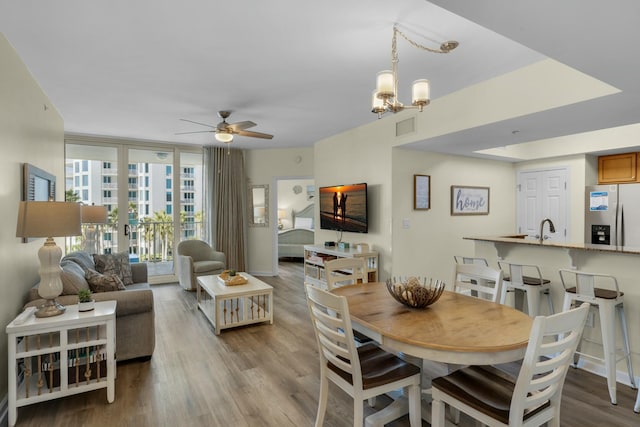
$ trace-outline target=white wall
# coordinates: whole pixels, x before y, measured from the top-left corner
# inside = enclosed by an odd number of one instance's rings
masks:
[[[252,274],[265,275],[275,275],[277,267],[277,248],[276,244],[277,224],[276,182],[278,178],[293,177],[314,177],[314,154],[312,148],[290,148],[292,149],[250,150],[245,151],[245,166],[249,185],[269,185],[269,227],[248,227],[248,272]]]
[[[29,288],[39,281],[37,252],[44,239],[37,239],[29,243],[21,243],[21,239],[15,237],[18,206],[22,193],[22,163],[27,162],[57,176],[57,200],[64,199],[64,138],[63,121],[60,115],[29,72],[3,34],[0,34],[0,128],[0,146],[2,150],[0,161],[0,217],[4,219],[0,224],[0,271],[2,271],[2,297],[0,301],[0,323],[5,326],[22,310]],[[0,342],[0,366],[7,367],[7,340],[3,338]],[[0,397],[7,394],[7,369],[0,369]]]
[[[393,152],[392,203],[389,207],[392,212],[392,267],[382,277],[414,275],[443,280],[449,285],[453,274],[454,255],[473,256],[475,250],[474,243],[462,237],[485,235],[501,235],[513,233],[515,229],[515,176],[512,164],[503,162],[470,158],[396,148]],[[451,197],[450,190],[451,184],[490,187],[490,215],[454,216],[450,214]],[[413,210],[413,174],[429,175],[431,183],[431,210]],[[403,222],[408,222],[409,227],[405,228]]]

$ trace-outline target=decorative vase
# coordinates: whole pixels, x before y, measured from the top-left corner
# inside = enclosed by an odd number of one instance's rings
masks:
[[[84,312],[94,310],[94,305],[95,301],[93,300],[86,302],[79,302],[78,305],[78,311],[80,312]]]

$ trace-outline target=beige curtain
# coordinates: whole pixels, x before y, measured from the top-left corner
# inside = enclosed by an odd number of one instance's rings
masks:
[[[244,164],[244,151],[213,146],[204,148],[205,176],[205,201],[208,230],[208,240],[215,249],[225,253],[227,261],[227,268],[239,271],[246,271],[247,264],[246,259],[247,253],[246,246],[247,224],[247,185]]]

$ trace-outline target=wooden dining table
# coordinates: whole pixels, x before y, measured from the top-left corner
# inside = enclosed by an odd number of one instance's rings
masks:
[[[407,354],[422,359],[454,365],[482,365],[506,363],[522,359],[525,353],[533,321],[528,315],[510,307],[459,293],[444,291],[439,300],[425,309],[409,308],[396,300],[389,294],[385,282],[350,285],[336,288],[332,292],[347,298],[353,329],[371,338],[390,350]],[[398,405],[393,406],[385,413],[376,413],[368,418],[368,425],[380,425],[396,418],[406,410],[406,402],[400,401]]]

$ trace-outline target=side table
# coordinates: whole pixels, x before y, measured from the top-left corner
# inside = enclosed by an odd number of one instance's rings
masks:
[[[31,404],[107,387],[107,399],[110,404],[115,400],[115,317],[116,301],[95,302],[95,309],[87,312],[78,312],[78,305],[69,305],[64,314],[55,317],[37,318],[33,315],[22,321],[15,319],[6,327],[8,338],[8,424],[13,427],[17,420],[17,408]]]

